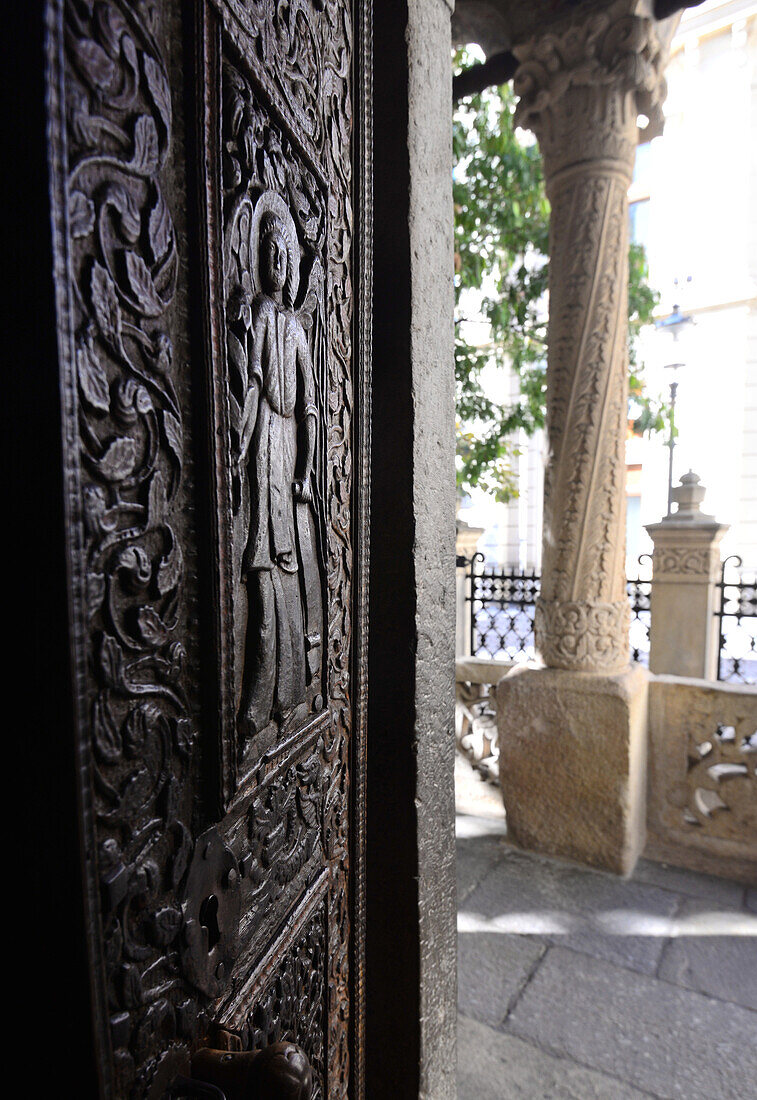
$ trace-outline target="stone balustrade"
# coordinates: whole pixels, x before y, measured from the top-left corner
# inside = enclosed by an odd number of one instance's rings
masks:
[[[673,676],[656,676],[649,685],[649,711],[648,854],[655,858],[697,870],[757,883],[757,687],[717,683]]]
[[[647,827],[646,857],[678,866],[747,882],[757,881],[757,687],[727,684],[663,675],[650,678],[648,701]],[[506,662],[476,658],[456,660],[456,734],[458,747],[487,780],[499,784],[501,760],[497,733],[497,684],[513,666]]]

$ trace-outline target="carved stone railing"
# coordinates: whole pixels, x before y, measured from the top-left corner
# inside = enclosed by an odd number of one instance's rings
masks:
[[[649,699],[647,857],[679,866],[750,882],[757,881],[757,687],[668,676],[651,677]],[[495,785],[499,784],[496,685],[513,665],[506,662],[480,658],[465,658],[456,660],[456,739],[458,748],[482,776]]]
[[[494,689],[499,681],[513,665],[500,660],[470,657],[456,659],[455,729],[457,746],[483,777],[498,786],[499,782],[499,752],[497,742],[497,725],[496,702]]]
[[[725,684],[660,675],[650,683],[649,704],[648,855],[676,864],[752,882],[757,881],[757,687]]]

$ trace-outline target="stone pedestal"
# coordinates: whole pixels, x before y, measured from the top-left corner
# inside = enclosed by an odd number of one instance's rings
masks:
[[[662,131],[663,51],[649,5],[618,0],[590,16],[569,17],[546,36],[512,48],[520,63],[513,82],[520,100],[515,121],[535,132],[543,155],[546,189],[551,204],[547,389],[548,458],[545,481],[542,587],[535,618],[536,648],[547,668],[505,678],[498,687],[500,766],[509,834],[522,846],[629,874],[643,843],[645,802],[643,777],[646,680],[642,670],[629,671],[629,610],[625,576],[625,442],[627,426],[627,359],[628,187],[631,181],[640,115],[649,120],[644,139]]]
[[[647,675],[639,665],[622,673],[608,676],[544,669],[515,668],[498,685],[500,779],[506,808],[508,837],[522,848],[584,863],[624,875],[631,874],[645,841],[647,730]]]
[[[472,608],[469,587],[470,562],[476,552],[479,539],[484,532],[483,528],[468,525],[465,521],[458,519],[456,525],[456,645],[455,658],[471,656],[471,620]]]
[[[705,490],[696,474],[690,471],[673,491],[673,499],[679,505],[676,513],[646,528],[654,543],[652,588],[651,593],[650,670],[657,674],[667,674],[699,679],[717,680],[719,652],[719,634],[717,617],[717,585],[720,573],[720,542],[728,527],[700,511]]]

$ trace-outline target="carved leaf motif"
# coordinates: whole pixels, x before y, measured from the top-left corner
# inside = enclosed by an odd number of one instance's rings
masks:
[[[153,175],[157,172],[159,165],[159,147],[157,131],[154,120],[149,115],[141,115],[135,124],[134,137],[134,153],[131,164],[132,169],[141,175]]]
[[[128,29],[126,22],[120,12],[111,4],[98,4],[96,12],[97,25],[101,37],[110,56],[115,59],[119,56],[121,39]]]
[[[157,201],[150,214],[149,223],[149,240],[154,262],[158,262],[167,254],[172,238],[172,223],[168,207],[161,193],[159,193]]]
[[[72,236],[77,239],[86,236],[92,231],[95,221],[95,212],[93,203],[81,190],[74,190],[69,197],[69,225]]]
[[[148,497],[148,528],[157,528],[163,524],[167,510],[166,503],[165,482],[159,469],[154,475],[151,482]]]
[[[102,639],[100,655],[100,668],[106,685],[118,689],[124,689],[124,663],[123,652],[118,642],[112,636],[105,634]]]
[[[168,410],[164,408],[163,413],[163,422],[167,441],[171,450],[179,463],[181,464],[183,453],[183,433],[182,426],[178,419]]]
[[[178,680],[182,672],[184,661],[186,655],[185,650],[181,642],[177,641],[170,646],[169,653],[170,666],[167,675],[170,680]]]
[[[108,187],[105,196],[105,202],[117,210],[120,216],[121,232],[125,240],[131,243],[137,242],[141,228],[141,218],[140,209],[133,194],[124,185],[115,182]]]
[[[76,353],[77,371],[81,391],[85,399],[93,409],[104,412],[109,412],[109,392],[107,376],[95,353],[91,341],[84,340],[79,343]]]
[[[165,307],[155,287],[150,271],[142,258],[136,252],[126,251],[125,259],[128,281],[133,294],[139,304],[140,309],[144,316],[151,317],[157,317],[162,313]]]
[[[135,592],[143,591],[149,583],[152,571],[150,558],[141,546],[131,545],[122,550],[118,558],[117,568],[126,572],[125,580],[131,590]]]
[[[149,709],[145,706],[140,706],[129,712],[124,725],[124,747],[128,757],[137,758],[142,752],[147,738],[149,723]]]
[[[162,558],[158,569],[157,578],[158,590],[162,597],[177,586],[181,576],[183,564],[183,560],[180,546],[178,542],[174,542],[168,555]]]
[[[87,609],[90,617],[94,615],[101,607],[105,594],[105,578],[102,573],[90,572],[87,575],[86,585],[87,589]]]
[[[170,90],[165,76],[162,70],[155,60],[147,55],[144,55],[144,70],[149,91],[155,105],[159,112],[167,133],[171,128],[171,103]]]
[[[140,609],[137,617],[141,635],[148,644],[159,646],[164,644],[168,637],[168,628],[154,608],[148,606]]]
[[[115,763],[120,759],[122,752],[122,742],[120,733],[114,721],[106,700],[99,694],[93,706],[92,722],[93,730],[93,743],[97,757],[102,763],[111,764]]]
[[[182,927],[183,917],[181,910],[170,906],[158,910],[154,915],[153,921],[154,935],[156,942],[161,946],[166,946],[172,942]]]
[[[71,43],[71,49],[78,68],[89,84],[101,92],[107,91],[114,79],[116,72],[116,66],[103,49],[95,42],[90,39],[74,39]]]
[[[93,307],[101,333],[108,343],[116,350],[120,352],[122,348],[122,316],[114,282],[109,273],[96,261],[93,267],[91,279],[91,291]]]
[[[193,740],[191,724],[187,719],[178,719],[174,725],[174,740],[177,751],[183,758],[188,758],[190,753]]]
[[[129,437],[122,437],[113,441],[98,464],[99,471],[107,479],[113,481],[123,480],[133,472],[136,462],[136,443]]]

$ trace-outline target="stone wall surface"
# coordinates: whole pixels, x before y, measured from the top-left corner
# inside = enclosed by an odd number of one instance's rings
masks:
[[[421,1065],[420,1096],[432,1100],[456,1097],[456,911],[454,849],[454,748],[453,711],[455,604],[452,570],[455,540],[454,441],[452,252],[450,6],[443,0],[414,0],[408,6],[410,215],[411,295],[411,351],[413,370],[414,433],[413,437],[417,648],[416,736],[421,962]]]
[[[367,861],[368,926],[366,939],[367,1039],[367,1098],[450,1100],[455,1096],[456,979],[454,821],[454,749],[455,539],[452,246],[450,5],[444,0],[412,0],[375,6],[375,193],[373,408],[369,686]]]

